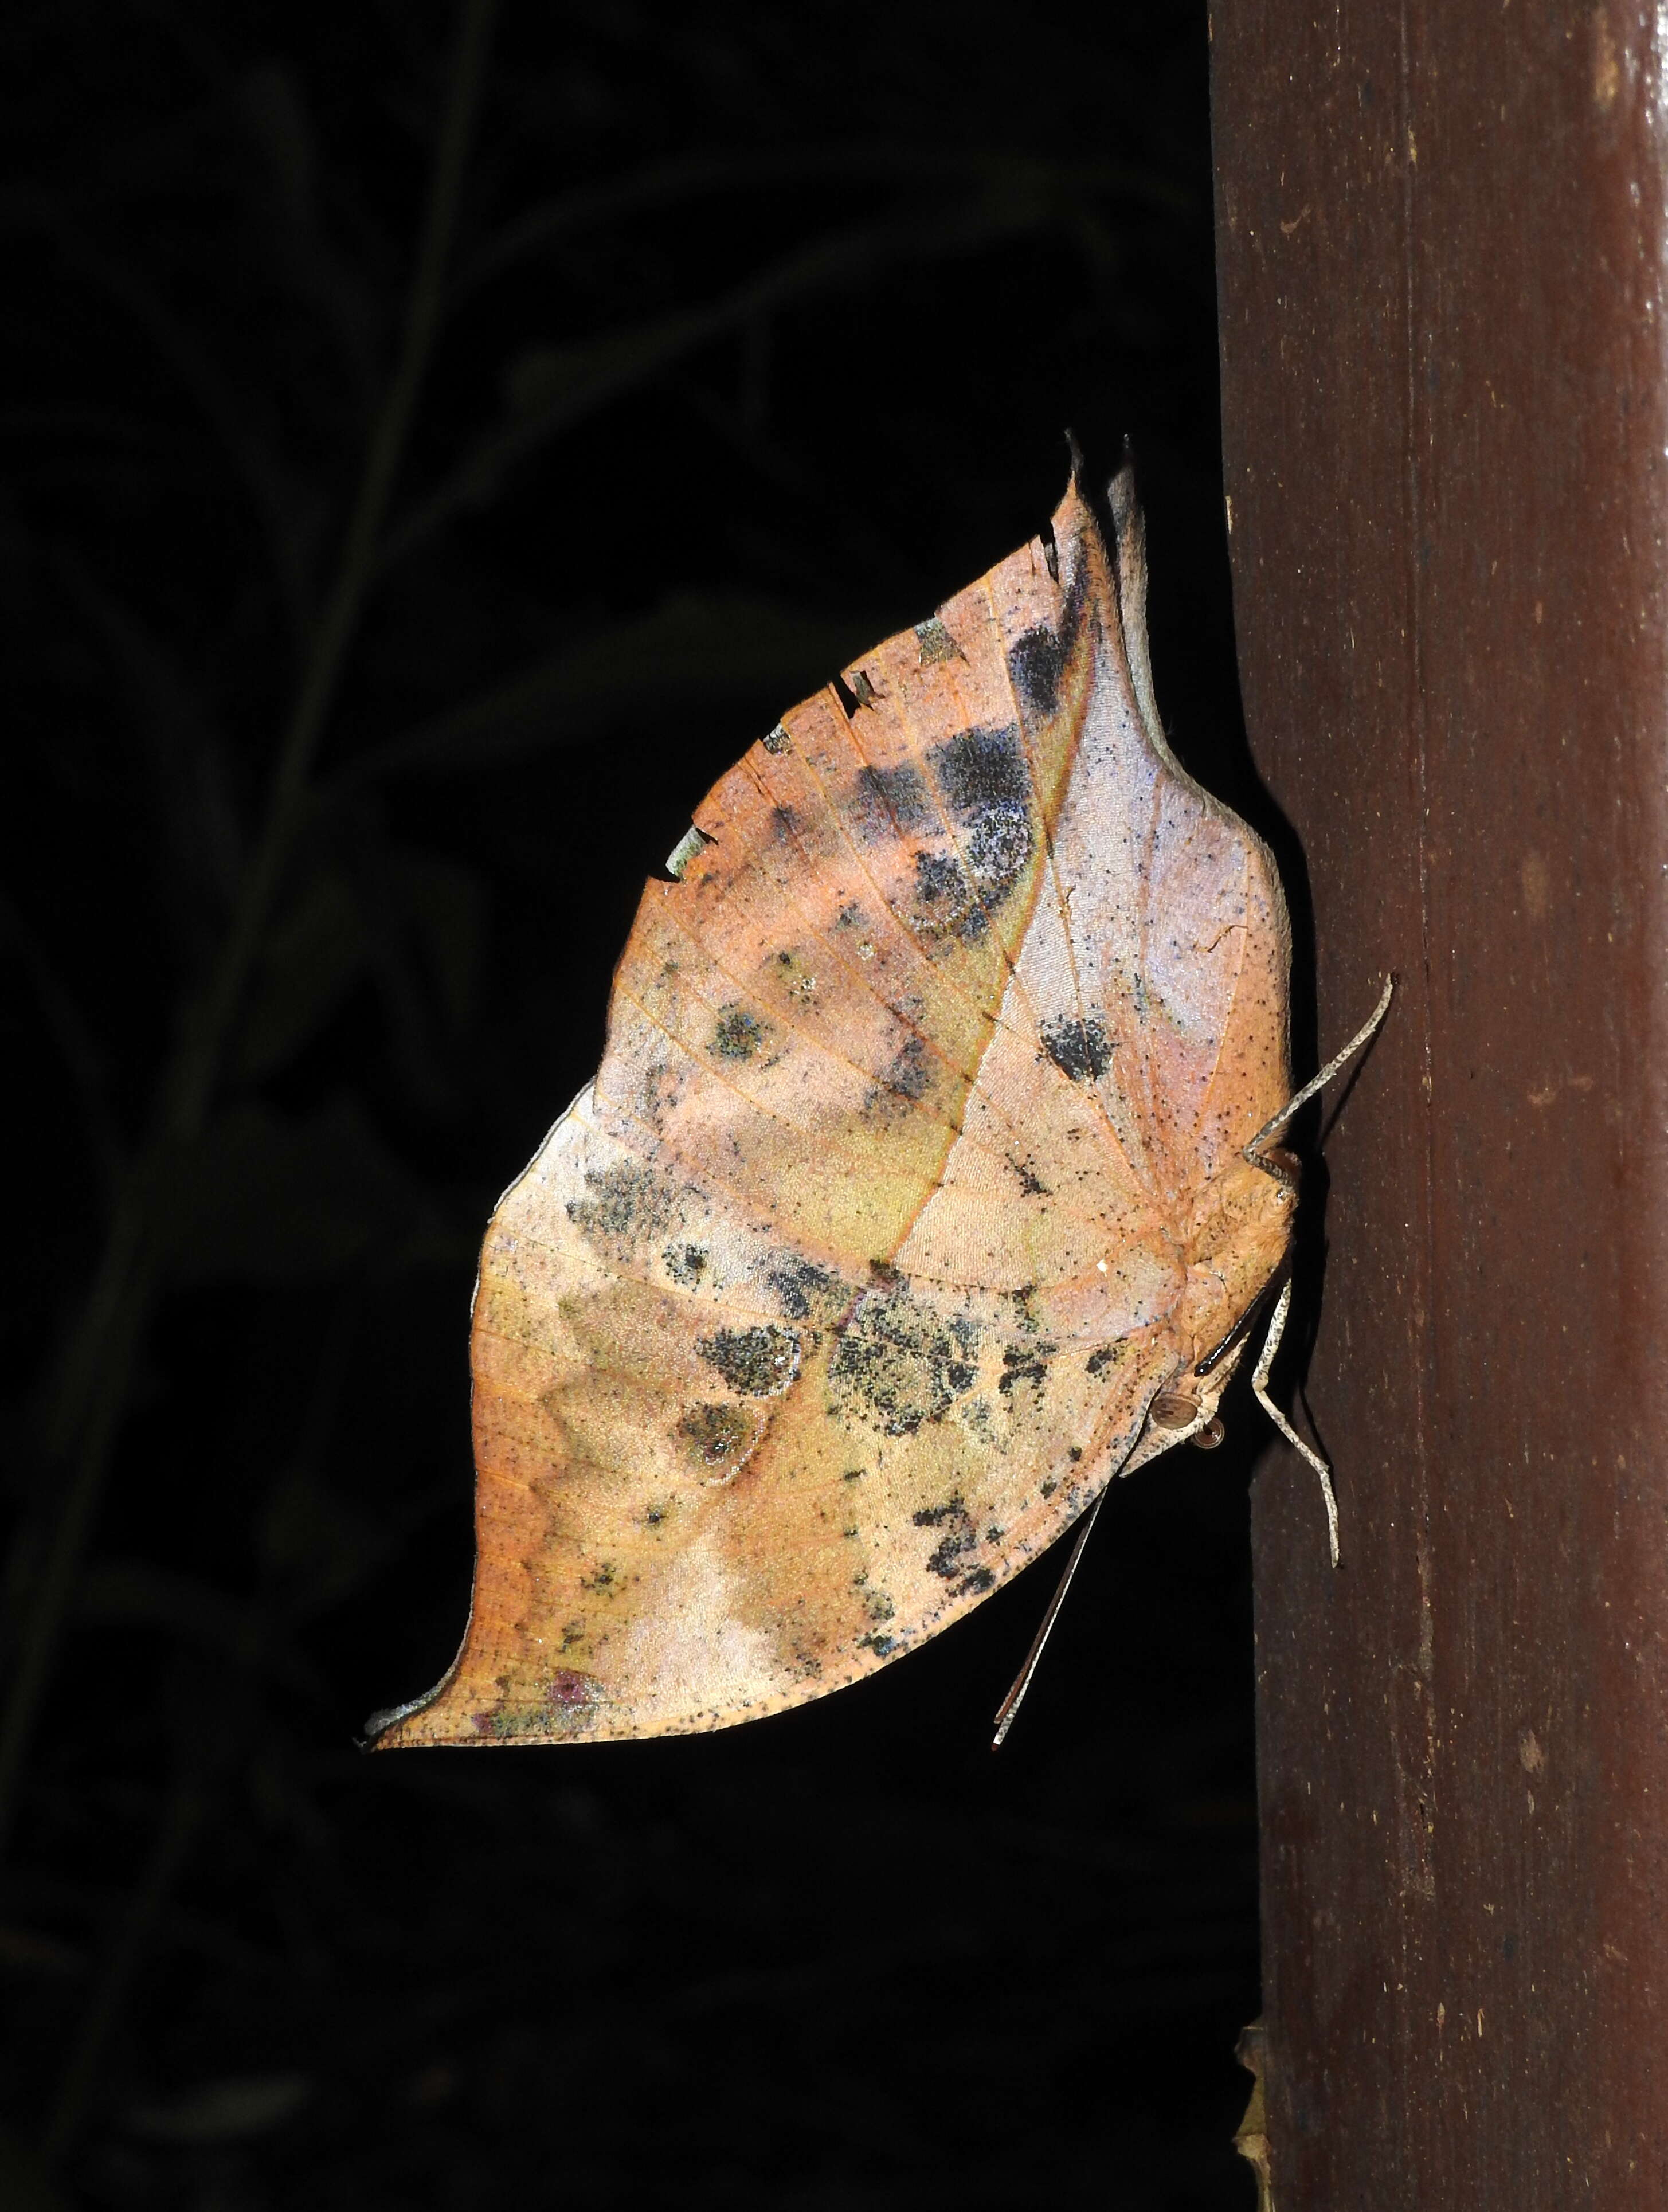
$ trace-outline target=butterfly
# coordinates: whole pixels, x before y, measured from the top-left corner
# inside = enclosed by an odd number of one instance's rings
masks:
[[[1143,529],[1127,465],[1107,493],[1108,540],[1076,460],[1067,493],[1042,534],[787,715],[712,790],[668,869],[646,887],[614,983],[603,1064],[498,1204],[486,1234],[471,1320],[477,1556],[471,1613],[459,1656],[437,1689],[369,1723],[375,1745],[571,1741],[715,1729],[800,1704],[870,1675],[955,1620],[1091,1512],[1111,1482],[1184,1441],[1216,1441],[1221,1391],[1272,1298],[1256,1395],[1323,1480],[1334,1560],[1337,1517],[1325,1462],[1298,1439],[1268,1395],[1269,1368],[1286,1316],[1298,1164],[1271,1140],[1383,1015],[1295,1097],[1287,1066],[1290,928],[1273,858],[1248,827],[1184,771],[1162,735],[1148,659]]]

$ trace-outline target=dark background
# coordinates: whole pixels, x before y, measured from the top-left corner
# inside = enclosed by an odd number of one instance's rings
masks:
[[[0,560],[9,628],[1,922],[10,1093],[7,1671],[2,2187],[8,2204],[148,2208],[1103,2206],[1193,2212],[1253,2200],[1228,2140],[1248,2088],[1232,2048],[1259,2004],[1246,1471],[1262,1429],[1239,1387],[1226,1450],[1163,1461],[1113,1495],[1025,1715],[994,1759],[988,1726],[1052,1587],[1046,1565],[906,1666],[802,1712],[711,1738],[491,1755],[356,1753],[363,1717],[437,1679],[462,1630],[470,1555],[465,1329],[475,1249],[490,1204],[597,1061],[610,974],[639,895],[713,778],[790,703],[1031,536],[1063,489],[1068,423],[1104,471],[1131,435],[1150,519],[1158,690],[1183,758],[1267,830],[1238,725],[1220,483],[1204,8],[880,3],[510,6],[495,21],[434,335],[367,562],[344,537],[395,371],[464,13],[404,0],[326,9],[14,0],[0,20],[9,398],[0,414]],[[301,701],[318,732],[303,797],[273,797],[279,761],[300,757]]]

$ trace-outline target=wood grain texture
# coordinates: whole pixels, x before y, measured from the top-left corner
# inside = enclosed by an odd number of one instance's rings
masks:
[[[497,1208],[484,1246],[473,1327],[478,1559],[472,1620],[457,1665],[436,1692],[372,1724],[379,1743],[570,1741],[715,1729],[820,1696],[888,1663],[977,1603],[1071,1525],[1111,1479],[1209,1426],[1233,1360],[1192,1373],[1263,1292],[1287,1249],[1294,1194],[1241,1150],[1287,1099],[1288,921],[1273,863],[1255,836],[1179,769],[1159,730],[1147,665],[1142,531],[1126,472],[1112,489],[1116,559],[1075,483],[1045,534],[785,718],[707,796],[678,879],[648,884],[615,985],[604,1065]]]
[[[1252,749],[1308,857],[1320,1034],[1348,1020],[1366,973],[1398,969],[1402,1001],[1329,1145],[1331,1247],[1307,1395],[1336,1471],[1350,1563],[1334,1578],[1312,1556],[1291,1486],[1260,1486],[1255,1519],[1270,2142],[1280,2212],[1374,2204],[1659,2207],[1668,2200],[1668,2076],[1664,2076],[1668,1460],[1665,1460],[1665,726],[1664,81],[1657,20],[1643,8],[1395,9],[1319,15],[1280,0],[1215,10],[1213,59],[1228,495],[1244,693]]]

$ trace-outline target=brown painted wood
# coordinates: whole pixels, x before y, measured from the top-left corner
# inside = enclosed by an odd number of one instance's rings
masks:
[[[1386,2205],[1659,2208],[1668,2203],[1668,1352],[1665,658],[1665,64],[1646,9],[1515,1],[1313,12],[1289,0],[1238,0],[1212,11],[1227,476],[1244,697],[1253,752],[1307,861],[1319,1037],[1346,1036],[1392,965],[1402,995],[1328,1145],[1327,1254],[1306,1395],[1337,1473],[1346,1565],[1329,1574],[1319,1499],[1292,1454],[1265,1466],[1255,1509],[1270,2141],[1278,2212]]]

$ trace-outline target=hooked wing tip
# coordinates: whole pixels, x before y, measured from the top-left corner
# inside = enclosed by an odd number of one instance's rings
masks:
[[[354,1741],[355,1747],[364,1753],[398,1747],[403,1741],[397,1725],[434,1705],[446,1684],[445,1680],[431,1691],[398,1705],[373,1711],[367,1718]]]
[[[1136,483],[1137,462],[1133,439],[1125,432],[1119,466],[1106,485],[1106,511],[1113,526],[1113,542],[1121,547],[1132,544],[1143,535],[1143,520]],[[1071,460],[1067,501],[1074,495],[1093,514],[1096,503],[1082,444],[1069,426],[1064,433]]]
[[[353,1738],[355,1748],[361,1752],[369,1752],[386,1747],[383,1740],[388,1732],[408,1709],[398,1706],[376,1710],[367,1718],[361,1729]]]
[[[1115,540],[1122,544],[1129,539],[1140,524],[1140,509],[1136,487],[1135,461],[1131,445],[1126,437],[1123,459],[1118,470],[1108,483],[1107,495]]]

